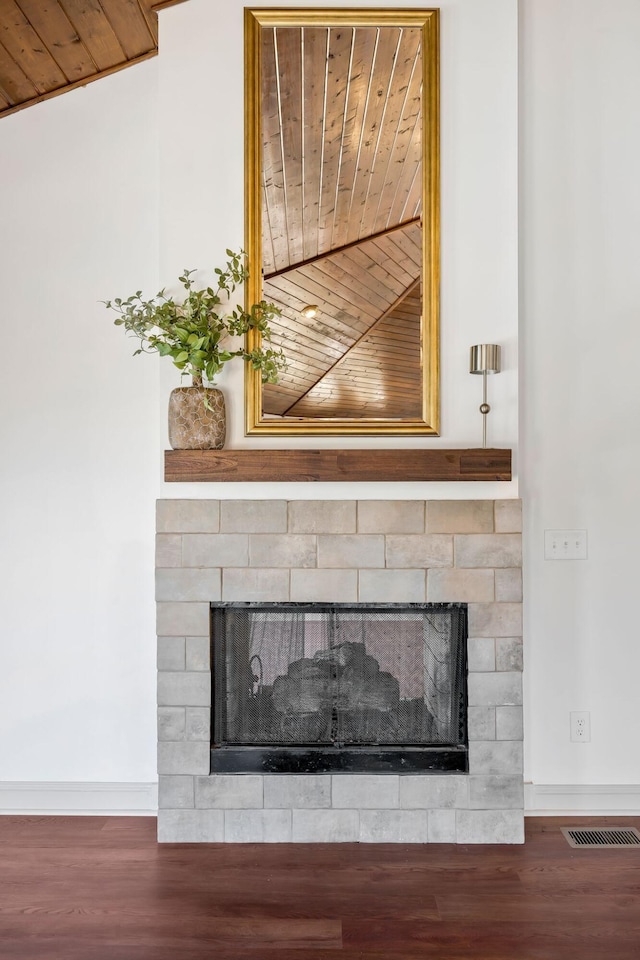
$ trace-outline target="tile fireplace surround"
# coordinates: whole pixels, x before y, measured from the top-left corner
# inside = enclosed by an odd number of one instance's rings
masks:
[[[521,505],[519,500],[437,501],[316,501],[198,500],[159,500],[157,512],[158,734],[159,805],[158,836],[161,842],[398,842],[521,843],[524,837],[522,757],[522,646]],[[380,775],[354,774],[293,775],[209,774],[211,682],[209,644],[209,603],[219,601],[391,602],[467,602],[469,617],[468,664],[469,774]]]

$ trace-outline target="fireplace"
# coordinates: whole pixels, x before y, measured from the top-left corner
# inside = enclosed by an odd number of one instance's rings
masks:
[[[291,773],[396,773],[467,770],[467,712],[466,679],[467,611],[464,604],[306,604],[212,603],[212,772]]]
[[[381,842],[520,843],[524,836],[523,784],[521,510],[518,500],[437,501],[277,500],[192,500],[159,500],[157,516],[158,706],[159,840],[163,842]],[[369,708],[390,716],[363,713],[364,735],[358,737],[357,718],[345,716],[341,691],[328,694],[339,701],[320,709],[331,744],[313,744],[313,749],[345,756],[354,747],[370,761],[360,771],[324,768],[318,770],[218,769],[212,761],[211,730],[218,707],[212,697],[212,675],[219,669],[210,657],[212,604],[291,613],[293,609],[333,615],[383,605],[391,618],[398,604],[408,612],[430,604],[466,607],[468,635],[462,654],[467,666],[466,735],[416,749],[467,748],[465,769],[379,769],[372,756],[381,744],[368,742],[371,719],[390,724],[397,680],[398,701],[424,699],[421,687],[407,687],[409,673],[417,681],[419,657],[414,651],[413,670],[394,664],[383,644],[363,642],[348,617],[342,634],[297,646],[279,667],[248,646],[243,649],[233,696],[266,698],[266,689],[296,670],[337,678],[343,665],[358,660],[366,676],[381,674]],[[290,732],[295,715],[314,712],[293,709],[296,695],[290,683],[278,682],[279,727]],[[243,727],[227,728],[213,752],[243,748]],[[288,753],[307,749],[311,719],[297,731],[304,743],[286,744]],[[409,754],[414,750],[410,735],[400,744],[382,744]],[[378,724],[375,739],[384,741],[383,726]],[[317,627],[307,623],[309,638]]]

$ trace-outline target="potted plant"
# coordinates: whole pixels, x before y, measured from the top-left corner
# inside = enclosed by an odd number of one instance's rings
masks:
[[[192,277],[195,271],[185,269],[179,279],[185,291],[185,296],[177,300],[162,290],[151,300],[144,300],[140,290],[125,300],[118,298],[103,303],[119,315],[114,322],[141,342],[134,354],[157,352],[161,356],[169,356],[181,373],[192,377],[192,386],[173,389],[169,403],[169,439],[173,449],[221,449],[224,445],[226,426],[224,396],[220,390],[202,383],[212,384],[225,363],[239,356],[261,373],[263,383],[275,383],[286,362],[282,351],[270,348],[270,320],[281,312],[274,304],[262,300],[246,309],[239,305],[232,309],[229,300],[238,285],[245,283],[249,275],[244,250],[237,253],[227,249],[228,260],[223,268],[215,268],[216,286],[196,290]],[[251,328],[260,331],[264,346],[248,351],[245,342],[234,350],[228,340],[233,337],[243,337]]]

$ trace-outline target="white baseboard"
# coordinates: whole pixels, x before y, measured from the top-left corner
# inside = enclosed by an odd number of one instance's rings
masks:
[[[640,785],[558,785],[525,783],[525,816],[552,816],[556,815],[587,816],[640,816]]]
[[[157,812],[158,783],[106,782],[30,782],[0,782],[0,814],[27,815],[31,814],[48,815],[155,816]]]
[[[157,815],[157,783],[110,782],[0,782],[0,814],[152,816]],[[640,785],[561,785],[525,783],[525,816],[604,816],[609,815],[640,816]]]

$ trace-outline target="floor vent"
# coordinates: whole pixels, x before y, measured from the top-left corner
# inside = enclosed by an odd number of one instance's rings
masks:
[[[636,828],[609,827],[601,828],[560,828],[571,847],[578,848],[593,848],[636,847],[640,846],[640,834]]]

